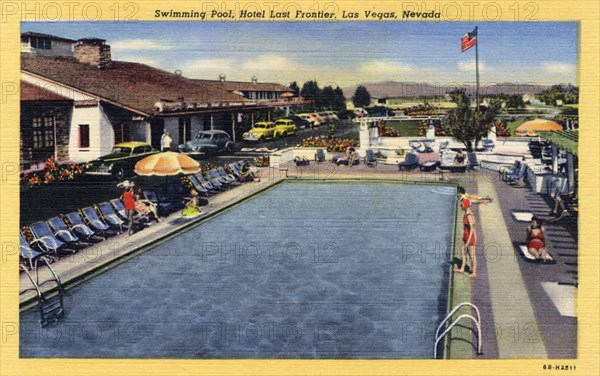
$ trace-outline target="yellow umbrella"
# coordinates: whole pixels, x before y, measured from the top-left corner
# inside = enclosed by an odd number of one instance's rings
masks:
[[[137,162],[134,170],[138,175],[147,176],[171,176],[181,174],[188,174],[197,173],[200,169],[199,163],[190,157],[186,155],[174,152],[163,152],[161,153],[153,154]]]
[[[540,131],[562,131],[563,129],[561,125],[555,122],[549,120],[541,119],[536,119],[529,121],[525,122],[515,129],[515,134],[518,136],[535,136]]]

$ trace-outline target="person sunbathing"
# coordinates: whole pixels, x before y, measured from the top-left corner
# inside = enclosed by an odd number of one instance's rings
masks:
[[[159,217],[156,204],[155,204],[148,200],[144,198],[142,190],[138,189],[136,193],[136,212],[143,216],[147,216],[151,213],[156,221],[157,222],[161,222],[161,219]]]
[[[460,201],[464,198],[469,200],[473,203],[477,203],[486,204],[490,203],[494,200],[488,196],[482,197],[475,195],[466,193],[465,189],[462,187],[458,187],[457,190],[457,194]]]
[[[194,189],[192,189],[190,193],[192,195],[186,203],[184,208],[182,212],[182,216],[188,218],[197,216],[201,214],[201,210],[198,206],[198,192]]]
[[[533,216],[531,220],[531,225],[527,229],[527,247],[529,252],[536,260],[544,262],[549,262],[549,257],[546,249],[544,231],[542,226],[542,222],[537,216]]]
[[[454,159],[454,165],[458,165],[461,166],[465,164],[466,156],[466,155],[461,148],[459,150],[455,156]]]

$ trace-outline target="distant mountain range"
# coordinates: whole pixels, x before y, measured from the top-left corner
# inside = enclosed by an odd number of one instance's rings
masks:
[[[474,94],[476,89],[476,85],[462,85],[452,86],[451,84],[445,85],[434,85],[426,83],[386,81],[385,81],[383,82],[361,84],[366,87],[372,97],[377,98],[402,98],[425,97],[439,97],[457,88],[464,88],[469,94]],[[480,84],[480,95],[501,94],[512,95],[517,94],[521,95],[527,93],[535,94],[550,88],[550,85],[521,84],[513,83],[501,83],[497,84]],[[347,87],[342,89],[346,98],[351,98],[354,94],[358,85],[357,86]]]

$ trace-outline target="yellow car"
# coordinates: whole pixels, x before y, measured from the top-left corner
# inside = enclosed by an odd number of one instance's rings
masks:
[[[275,129],[276,127],[275,134],[276,132],[275,137],[284,137],[290,135],[295,135],[297,132],[297,128],[295,124],[292,120],[288,119],[280,119],[275,121]]]
[[[271,122],[256,122],[253,126],[249,131],[243,134],[243,139],[247,141],[262,141],[266,139],[270,139],[275,138],[275,123]]]

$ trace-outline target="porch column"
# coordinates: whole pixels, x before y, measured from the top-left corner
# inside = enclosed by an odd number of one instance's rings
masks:
[[[214,128],[214,116],[215,115],[211,114],[210,119],[210,129],[213,130]]]
[[[554,144],[552,144],[552,174],[555,175],[558,173],[558,149],[556,145]]]
[[[574,160],[574,155],[568,151],[567,156],[567,171],[568,187],[568,191],[570,194],[575,192],[575,181]]]
[[[232,135],[232,139],[235,144],[236,141],[235,122],[235,117],[233,112],[231,115],[231,119]]]

